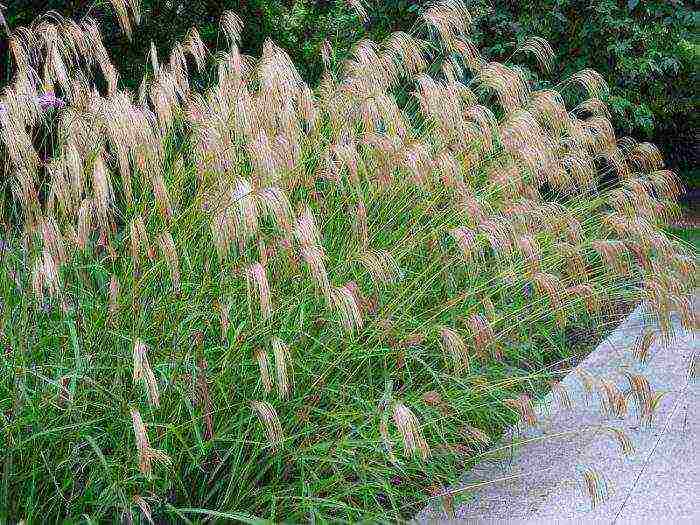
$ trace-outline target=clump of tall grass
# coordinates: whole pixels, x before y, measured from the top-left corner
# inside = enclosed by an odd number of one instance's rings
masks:
[[[47,14],[29,28],[12,28],[9,43],[17,70],[0,103],[3,166],[2,325],[2,478],[0,493],[7,517],[34,521],[61,517],[198,519],[204,516],[239,519],[308,520],[396,519],[409,516],[476,459],[485,443],[519,415],[535,425],[532,398],[552,377],[540,367],[562,356],[567,326],[596,319],[615,298],[647,299],[671,338],[670,310],[681,308],[685,325],[698,324],[687,300],[696,261],[660,229],[676,211],[677,182],[653,145],[615,137],[604,102],[605,82],[588,69],[548,90],[536,89],[516,59],[550,66],[553,52],[541,38],[525,41],[507,64],[488,61],[468,39],[469,13],[457,0],[447,0],[428,8],[414,34],[394,33],[381,42],[359,41],[348,58],[339,62],[328,45],[323,47],[326,70],[319,86],[306,86],[285,51],[268,40],[259,59],[241,54],[237,46],[243,22],[231,12],[221,22],[229,49],[212,55],[194,30],[166,58],[150,53],[151,69],[136,94],[123,90],[94,20],[75,22]],[[128,30],[134,2],[121,2],[120,20]],[[567,110],[564,99],[578,99],[574,110]]]

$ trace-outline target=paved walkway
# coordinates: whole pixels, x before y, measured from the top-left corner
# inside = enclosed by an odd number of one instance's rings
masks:
[[[690,373],[691,361],[700,359],[700,333],[682,330],[675,318],[678,337],[668,349],[652,344],[647,363],[642,365],[631,353],[636,339],[653,325],[645,319],[643,307],[639,306],[596,350],[561,382],[573,402],[569,409],[552,393],[539,408],[540,426],[534,429],[513,429],[499,445],[501,458],[482,462],[469,473],[458,490],[464,501],[456,510],[455,516],[460,523],[626,523],[700,524],[700,380]],[[598,393],[587,394],[580,373],[581,369],[597,379],[605,379],[617,385],[627,396],[628,412],[624,418],[603,413]],[[647,378],[653,392],[665,391],[651,426],[640,423],[639,412],[625,373],[640,374]],[[581,473],[589,469],[604,480],[603,501],[593,507]],[[447,522],[445,515],[431,507],[416,518],[420,522]],[[613,429],[622,431],[634,448],[634,452],[625,455]],[[698,311],[700,296],[696,295],[693,308]]]

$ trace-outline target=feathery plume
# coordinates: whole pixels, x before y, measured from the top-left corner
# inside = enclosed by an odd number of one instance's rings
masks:
[[[291,232],[292,213],[289,201],[284,191],[278,187],[271,186],[261,189],[256,195],[259,207],[265,210],[273,218],[280,228],[287,232]]]
[[[595,382],[597,387],[601,404],[602,411],[607,415],[613,415],[623,419],[627,412],[627,400],[625,396],[618,386],[612,381],[604,379],[599,379]]]
[[[307,206],[305,206],[297,219],[295,228],[294,229],[294,236],[301,245],[320,245],[320,233],[316,225],[312,210]]]
[[[269,403],[261,401],[251,401],[251,407],[256,413],[260,421],[264,428],[270,446],[273,451],[277,450],[282,446],[284,437],[282,427],[275,409]]]
[[[446,327],[442,327],[439,331],[442,341],[443,350],[447,352],[450,356],[455,374],[459,374],[469,371],[469,361],[468,350],[464,341],[460,335],[455,331]]]
[[[359,258],[360,261],[370,274],[376,287],[385,286],[394,283],[400,278],[401,272],[394,258],[390,252],[386,250],[376,250],[374,251],[367,251],[362,253]]]
[[[328,40],[324,39],[321,45],[320,52],[321,52],[322,60],[325,70],[329,72],[331,65],[331,59],[333,52],[332,46]]]
[[[577,297],[583,300],[583,301],[590,316],[595,313],[600,311],[601,307],[599,298],[592,286],[588,284],[579,284],[568,289],[567,294],[571,297]]]
[[[523,256],[529,272],[533,274],[538,273],[541,267],[541,263],[539,251],[539,247],[535,238],[529,235],[524,235],[517,238],[515,243]]]
[[[148,348],[142,341],[137,339],[134,344],[133,353],[133,381],[136,382],[143,379],[145,384],[149,402],[152,406],[159,407],[159,393],[156,379],[151,367],[147,356]]]
[[[620,446],[623,454],[626,456],[631,456],[634,454],[635,450],[634,444],[627,434],[622,430],[618,428],[612,427],[605,427],[605,431],[606,430],[611,433]]]
[[[551,306],[553,308],[557,324],[561,327],[565,326],[567,322],[567,316],[563,301],[562,294],[565,288],[559,279],[555,276],[551,274],[543,272],[539,272],[532,277],[535,287],[538,292],[547,296]]]
[[[414,456],[419,456],[424,462],[430,455],[430,450],[421,431],[417,417],[410,411],[410,409],[400,402],[395,402],[393,412],[393,419],[402,437],[404,448],[406,453]]]
[[[109,290],[109,304],[108,308],[109,316],[113,321],[118,313],[119,305],[119,281],[116,275],[112,274],[110,279]]]
[[[143,475],[150,477],[152,473],[152,462],[170,465],[170,458],[165,452],[151,448],[147,433],[147,429],[138,410],[134,408],[130,410],[138,455],[139,469]]]
[[[474,261],[475,249],[477,247],[476,232],[466,227],[458,227],[449,231],[450,234],[459,248],[464,261],[468,263]]]
[[[65,263],[67,259],[64,242],[55,219],[51,217],[46,217],[40,220],[39,227],[43,248],[50,253],[54,261],[59,265]]]
[[[224,34],[228,39],[231,45],[235,45],[241,40],[241,34],[244,24],[241,18],[233,11],[227,10],[222,15],[220,25]]]
[[[124,32],[129,40],[132,41],[132,29],[128,11],[128,7],[132,8],[132,14],[136,23],[138,24],[140,19],[140,0],[129,0],[127,4],[127,0],[109,0],[115,11],[121,28]]]
[[[625,275],[629,273],[629,263],[627,259],[627,246],[623,241],[605,240],[598,240],[591,243],[591,247],[599,254],[603,261],[606,268],[610,271],[614,272],[618,275]]]
[[[282,399],[288,399],[292,388],[292,382],[290,377],[292,373],[292,362],[290,350],[286,343],[279,338],[275,337],[272,340],[272,346],[275,359],[275,365],[279,394]]]
[[[368,225],[367,212],[364,200],[359,199],[356,206],[354,215],[355,219],[354,226],[355,232],[361,249],[366,249],[369,243]]]
[[[583,368],[577,367],[574,371],[585,393],[587,401],[588,401],[596,386],[596,378],[590,373]]]
[[[630,159],[638,165],[643,171],[660,171],[663,167],[663,159],[658,147],[650,143],[645,142],[637,145],[630,153]]]
[[[606,501],[609,497],[608,483],[606,478],[598,471],[592,467],[585,467],[581,473],[586,490],[591,502],[592,508],[595,508],[602,503]]]
[[[230,314],[231,304],[230,300],[225,302],[218,302],[218,308],[220,320],[221,335],[222,341],[226,341],[228,333],[230,326]]]
[[[158,208],[161,214],[166,221],[171,219],[173,216],[173,210],[170,197],[162,174],[158,173],[152,177],[152,181],[153,191]]]
[[[159,71],[159,64],[157,50],[154,43],[152,41],[149,50],[149,56],[154,76],[158,75]]]
[[[546,124],[549,128],[558,133],[562,133],[569,124],[569,116],[563,98],[559,92],[551,90],[542,90],[533,93],[530,101],[529,110],[541,123]]]
[[[153,521],[150,507],[144,498],[139,495],[134,495],[133,498],[134,503],[137,505],[148,522],[152,525],[154,525],[154,521]]]
[[[144,250],[150,259],[153,259],[155,255],[150,245],[144,221],[142,215],[137,215],[132,220],[130,226],[130,240],[131,254],[135,265],[138,266],[138,262],[140,258],[141,251]]]
[[[480,71],[478,75],[478,79],[481,85],[494,91],[502,108],[510,115],[519,109],[525,107],[529,94],[529,87],[522,74],[516,69],[497,62],[492,62],[485,65]]]
[[[368,20],[368,16],[367,11],[363,4],[361,0],[346,0],[347,4],[351,7],[362,23],[366,23]]]
[[[190,54],[195,62],[198,71],[201,73],[204,69],[207,51],[206,47],[202,40],[198,31],[194,27],[189,30],[184,47]]]
[[[512,230],[509,223],[502,218],[491,218],[479,224],[479,228],[484,234],[488,240],[494,253],[497,255],[506,256],[512,252]]]
[[[321,293],[327,304],[331,304],[331,286],[325,266],[323,262],[323,252],[319,247],[311,245],[306,245],[301,248],[301,257],[308,266],[317,288]]]
[[[341,324],[347,332],[352,332],[356,330],[361,330],[364,325],[357,297],[353,290],[351,283],[347,283],[345,286],[331,288],[331,303],[338,312]]]
[[[390,34],[383,43],[384,47],[394,58],[396,62],[400,63],[407,75],[416,75],[422,72],[427,68],[427,64],[425,56],[426,43],[404,32],[397,31]]]
[[[529,426],[533,427],[537,425],[537,417],[530,397],[525,394],[522,394],[516,398],[505,400],[505,404],[517,411],[522,421]]]
[[[463,35],[472,22],[471,14],[460,0],[441,0],[423,12],[422,17],[423,20],[429,28],[437,32],[445,44],[449,46],[454,46],[455,40],[459,37]]]
[[[494,357],[498,358],[500,353],[492,327],[485,317],[481,314],[475,313],[468,319],[467,324],[471,332],[477,351],[484,357],[488,355],[489,349],[493,352]]]
[[[269,370],[269,361],[268,356],[266,351],[262,349],[257,349],[254,354],[259,368],[261,380],[266,394],[270,394],[272,390],[272,379]]]
[[[588,281],[589,277],[586,263],[578,248],[570,243],[562,242],[556,244],[554,247],[557,253],[560,255],[565,266],[565,272],[570,279],[582,282]],[[583,291],[583,289],[577,289],[577,291]]]
[[[553,50],[548,42],[543,38],[535,36],[529,36],[517,48],[516,53],[531,53],[537,60],[542,69],[547,72],[551,71],[555,55]]]
[[[650,348],[655,342],[656,338],[656,334],[653,329],[648,329],[635,340],[633,347],[633,356],[642,363],[648,362]]]
[[[558,402],[560,407],[567,411],[573,409],[573,403],[569,394],[569,391],[560,383],[558,383],[553,386],[552,391],[554,397]]]
[[[264,321],[268,319],[272,316],[271,295],[269,285],[265,268],[258,262],[247,268],[246,274],[248,287],[248,298],[251,305],[255,296],[259,302],[261,315]]]
[[[92,187],[94,195],[94,200],[95,208],[101,224],[107,224],[109,219],[110,210],[114,200],[114,196],[110,177],[105,165],[102,154],[98,154],[95,158],[92,174]]]
[[[602,98],[610,92],[607,84],[601,75],[592,69],[584,69],[571,77],[567,82],[578,84],[586,90],[589,98]]]
[[[59,296],[61,285],[59,275],[58,266],[51,254],[45,249],[35,262],[32,275],[32,289],[39,303],[42,303],[44,299],[44,292],[46,289],[51,297]]]
[[[651,427],[653,418],[662,398],[665,396],[666,392],[653,392],[650,384],[647,378],[640,374],[636,374],[625,372],[624,374],[628,381],[635,398],[638,410],[638,414],[641,422]]]

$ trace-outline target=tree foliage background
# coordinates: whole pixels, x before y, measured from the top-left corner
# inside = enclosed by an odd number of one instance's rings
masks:
[[[558,56],[551,79],[561,79],[586,67],[592,67],[602,74],[612,88],[609,103],[618,132],[654,142],[661,147],[670,166],[681,172],[690,188],[698,189],[698,99],[696,91],[700,46],[697,35],[699,18],[698,1],[666,0],[542,0],[527,2],[516,0],[471,0],[477,18],[472,38],[487,56],[501,61],[509,56],[517,42],[532,34],[548,39]],[[329,39],[339,60],[359,38],[367,37],[379,40],[391,31],[400,30],[410,31],[427,0],[370,0],[365,3],[369,17],[364,22],[346,0],[142,0],[144,18],[131,43],[122,32],[107,0],[5,0],[4,13],[9,28],[29,24],[41,13],[51,10],[76,19],[91,15],[100,22],[106,45],[118,66],[125,84],[135,88],[141,77],[150,43],[154,42],[161,56],[166,56],[174,43],[183,38],[190,27],[197,27],[204,42],[214,49],[219,45],[218,20],[224,10],[235,10],[245,22],[242,45],[244,53],[258,54],[266,38],[271,38],[287,50],[305,77],[312,82],[321,74],[320,46],[323,40]],[[0,47],[2,84],[8,80],[11,64],[7,49],[7,36],[4,32]],[[547,85],[548,79],[541,79],[542,88]]]

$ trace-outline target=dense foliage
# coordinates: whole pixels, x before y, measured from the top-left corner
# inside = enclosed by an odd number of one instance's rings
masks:
[[[654,141],[660,146],[669,164],[683,174],[697,169],[698,102],[695,87],[697,80],[698,44],[695,34],[698,22],[697,2],[676,0],[544,0],[526,3],[509,0],[476,0],[469,3],[478,19],[470,36],[486,55],[501,61],[514,49],[514,44],[533,34],[546,38],[557,52],[556,67],[553,77],[568,76],[584,67],[592,67],[601,73],[611,87],[609,102],[615,127],[619,132]],[[324,39],[329,40],[339,59],[345,58],[352,43],[363,37],[379,40],[392,31],[407,30],[414,26],[421,8],[430,3],[424,0],[390,0],[362,2],[366,7],[367,19],[346,0],[143,0],[143,20],[133,42],[128,41],[119,28],[107,1],[45,0],[41,2],[10,0],[6,4],[6,17],[11,26],[31,23],[38,13],[52,8],[68,17],[78,19],[88,13],[100,20],[108,49],[118,65],[126,84],[134,88],[140,79],[149,45],[152,40],[161,53],[168,53],[174,43],[182,39],[191,27],[197,27],[205,43],[215,49],[221,42],[217,22],[224,10],[232,9],[248,21],[240,44],[244,53],[259,54],[265,39],[271,38],[288,52],[306,79],[312,82],[319,78],[321,71],[320,47]]]
[[[679,312],[684,327],[698,326],[689,298],[697,275],[697,260],[663,229],[677,213],[678,182],[653,144],[616,136],[602,101],[608,86],[594,70],[585,69],[544,91],[533,78],[535,67],[550,70],[556,55],[544,40],[530,37],[502,62],[487,60],[465,37],[473,17],[459,2],[448,0],[421,12],[420,37],[394,32],[378,43],[360,42],[341,64],[326,47],[324,74],[312,90],[281,47],[265,42],[259,59],[240,55],[243,21],[233,12],[222,16],[220,52],[212,55],[195,29],[168,51],[150,55],[148,74],[136,92],[123,88],[95,23],[53,17],[12,33],[13,76],[0,95],[0,349],[0,521],[181,521],[202,519],[342,522],[403,520],[436,499],[449,511],[454,501],[443,491],[479,458],[489,442],[514,421],[534,427],[543,416],[533,398],[558,375],[554,364],[568,354],[567,329],[600,321],[612,301],[644,299],[662,329],[642,339],[636,359],[672,338],[671,311]],[[633,396],[641,424],[651,420],[660,398],[640,372],[627,379],[583,378],[605,413],[622,418]],[[555,402],[570,405],[567,390],[555,387]]]

